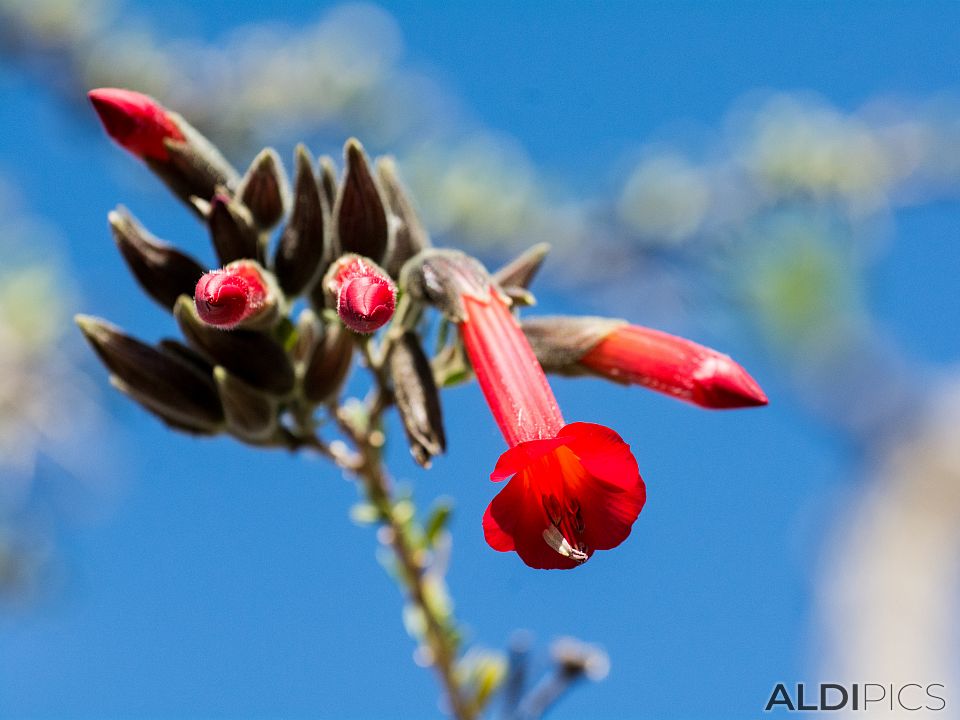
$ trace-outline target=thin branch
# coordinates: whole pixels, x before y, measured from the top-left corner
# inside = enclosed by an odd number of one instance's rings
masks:
[[[422,613],[426,624],[425,640],[432,654],[433,665],[447,696],[453,716],[459,720],[473,720],[477,715],[475,708],[465,699],[456,676],[457,651],[447,628],[428,599],[423,567],[417,559],[415,550],[404,525],[396,520],[393,512],[388,480],[378,459],[374,464],[365,466],[359,473],[366,485],[369,500],[379,511],[384,524],[390,529],[390,544],[401,570],[402,576],[411,600]]]
[[[298,435],[286,428],[280,428],[280,438],[284,446],[293,451],[304,449],[310,449],[329,459],[343,469],[350,472],[356,472],[362,464],[362,458],[359,454],[348,449],[344,443],[336,441],[329,444],[314,434]]]
[[[449,702],[451,712],[457,720],[475,720],[478,710],[465,698],[456,674],[457,648],[446,623],[429,600],[425,580],[424,568],[418,559],[416,549],[405,524],[397,520],[393,511],[394,502],[390,482],[382,461],[382,415],[393,401],[385,366],[394,338],[388,333],[381,347],[376,349],[369,338],[361,338],[358,343],[376,383],[366,403],[367,410],[364,427],[356,427],[344,413],[335,413],[341,429],[355,442],[362,460],[356,472],[363,485],[369,503],[376,508],[381,521],[390,531],[390,546],[396,559],[410,600],[421,612],[426,624],[425,641],[432,654],[433,665]]]

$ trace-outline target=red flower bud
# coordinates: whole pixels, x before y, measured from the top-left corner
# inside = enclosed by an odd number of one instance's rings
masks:
[[[259,265],[251,261],[238,261],[227,265],[223,270],[214,270],[205,274],[198,282],[195,291],[195,302],[198,314],[205,323],[224,329],[230,329],[261,315],[271,307],[275,306],[274,294]]]
[[[724,409],[766,405],[768,400],[764,392],[752,377],[738,364],[728,356],[689,340],[648,328],[631,325],[623,325],[613,330],[578,360],[582,366],[597,374],[619,381],[643,385],[707,408]]]
[[[324,284],[326,291],[336,298],[336,306],[339,317],[345,326],[358,333],[372,333],[388,322],[393,315],[396,303],[396,286],[384,270],[367,258],[356,255],[346,255],[336,262],[327,273]]]
[[[88,96],[100,118],[108,135],[130,152],[142,159],[149,158],[162,161],[168,160],[168,152],[164,144],[165,138],[183,142],[184,135],[162,106],[150,97],[139,92],[113,88],[103,88],[90,91]]]
[[[607,318],[558,316],[526,318],[521,325],[539,361],[547,372],[575,375],[587,373],[625,384],[636,384],[710,409],[724,409],[767,405],[767,397],[753,378],[729,356],[689,340],[645,327],[631,325],[625,321]]]

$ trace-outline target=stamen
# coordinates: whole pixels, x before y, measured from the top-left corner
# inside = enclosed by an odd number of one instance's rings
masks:
[[[585,530],[585,525],[580,508],[578,507],[573,515],[572,524],[575,531],[578,535],[582,534]]]
[[[563,556],[571,559],[578,563],[584,563],[588,559],[588,555],[580,549],[573,548],[559,530],[556,527],[552,526],[543,531],[542,535],[545,541],[554,551]]]
[[[561,522],[562,518],[561,506],[557,498],[552,494],[542,496],[542,504],[549,518],[554,526],[559,526]]]

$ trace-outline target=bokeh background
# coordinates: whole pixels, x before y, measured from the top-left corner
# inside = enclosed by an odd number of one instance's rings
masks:
[[[555,245],[537,289],[540,312],[604,313],[684,334],[734,355],[761,383],[772,400],[766,409],[712,414],[647,392],[585,380],[555,382],[566,417],[610,424],[634,447],[650,497],[628,543],[570,573],[535,572],[484,545],[479,518],[496,488],[485,479],[503,444],[475,386],[453,389],[446,398],[450,452],[428,473],[416,469],[400,441],[388,452],[397,475],[412,484],[422,506],[444,496],[455,502],[450,588],[472,644],[503,648],[516,627],[533,632],[542,664],[549,639],[570,633],[604,647],[613,663],[609,676],[568,696],[553,718],[744,718],[760,715],[775,682],[944,683],[948,707],[936,717],[960,717],[958,626],[960,527],[960,57],[960,7],[955,3],[849,3],[541,2],[329,4],[312,1],[0,0],[0,716],[12,718],[410,718],[438,715],[434,678],[413,663],[396,588],[374,559],[375,538],[347,517],[356,490],[321,461],[175,435],[113,391],[69,320],[75,311],[102,315],[152,341],[173,331],[172,320],[139,293],[108,236],[105,213],[122,202],[155,232],[213,263],[204,232],[141,166],[107,140],[84,98],[89,87],[112,85],[143,89],[195,122],[242,168],[268,143],[289,162],[296,140],[335,157],[347,136],[357,135],[372,153],[393,152],[437,243],[464,245],[493,265],[537,240]]]

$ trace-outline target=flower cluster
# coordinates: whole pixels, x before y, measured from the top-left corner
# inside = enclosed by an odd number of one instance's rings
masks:
[[[145,162],[205,224],[221,266],[208,271],[199,261],[151,235],[122,207],[109,216],[120,251],[145,292],[173,314],[185,338],[147,345],[100,319],[80,317],[79,324],[120,389],[175,429],[200,434],[227,432],[246,443],[295,449],[306,445],[325,452],[350,472],[360,472],[367,459],[333,451],[334,445],[314,435],[320,415],[327,414],[343,429],[361,424],[340,401],[340,390],[359,350],[372,373],[382,406],[396,403],[414,458],[425,467],[446,448],[440,394],[443,386],[474,376],[509,447],[497,461],[490,479],[507,482],[482,517],[486,541],[497,551],[515,551],[526,564],[538,568],[571,568],[625,541],[645,502],[645,486],[630,447],[615,431],[596,423],[565,421],[543,371],[595,375],[652,388],[707,407],[724,408],[766,404],[766,397],[745,371],[728,357],[692,342],[620,321],[594,318],[517,319],[517,309],[532,300],[528,288],[548,249],[538,245],[492,275],[476,260],[459,251],[433,248],[388,157],[371,166],[357,140],[347,141],[341,177],[328,157],[316,163],[304,147],[297,147],[292,185],[275,151],[265,148],[242,176],[185,120],[142,94],[105,88],[89,94],[106,130],[119,144]],[[432,358],[423,348],[432,310],[437,310],[446,342]]]

